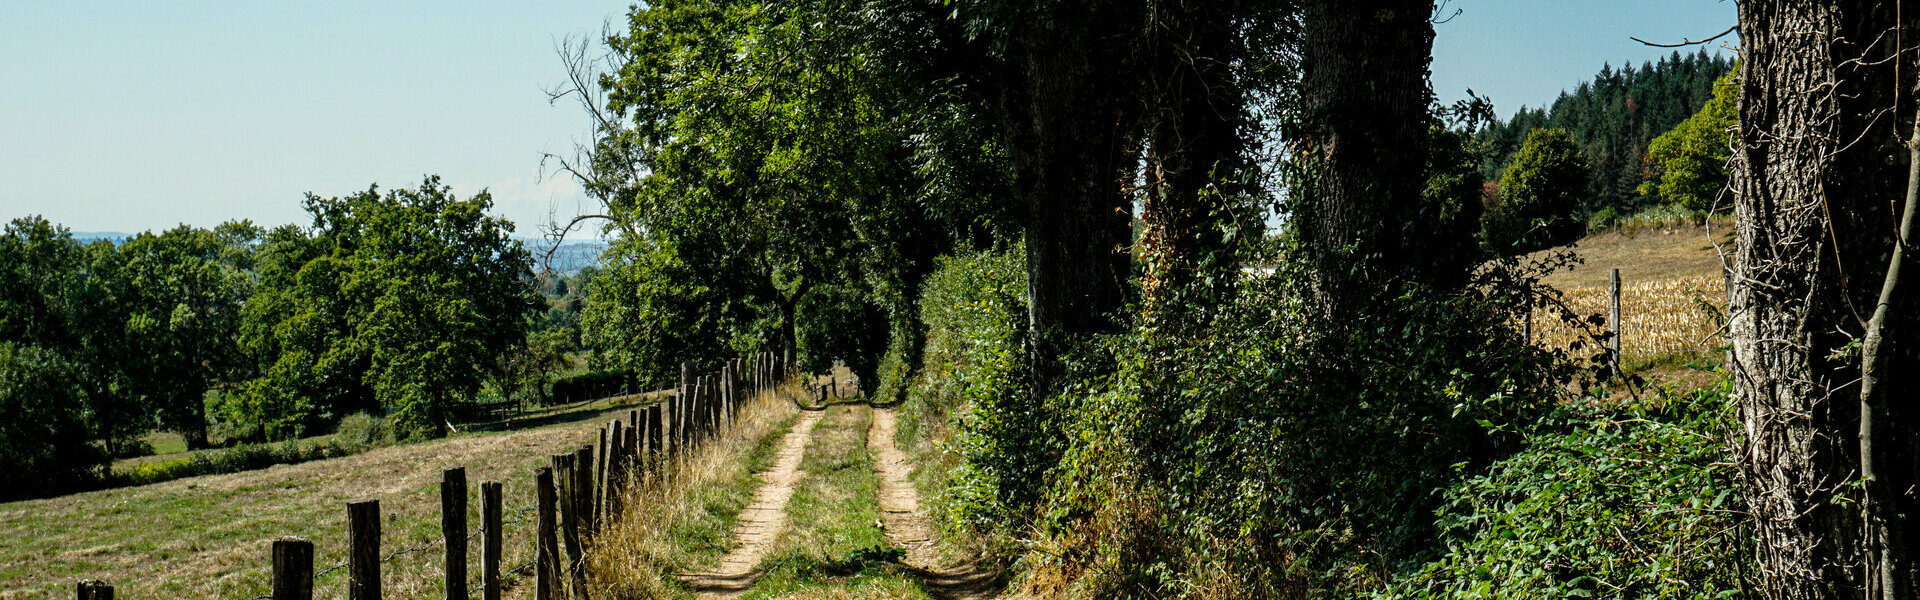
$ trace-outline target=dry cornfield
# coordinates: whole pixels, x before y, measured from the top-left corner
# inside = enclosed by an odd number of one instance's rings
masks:
[[[1643,281],[1623,281],[1621,293],[1621,353],[1627,359],[1710,351],[1722,345],[1720,330],[1726,305],[1724,280],[1717,276],[1685,276]],[[1549,348],[1569,348],[1573,341],[1586,339],[1587,331],[1564,322],[1556,315],[1557,308],[1538,307],[1533,312],[1533,330],[1536,343]],[[1566,306],[1583,319],[1596,314],[1605,319],[1609,308],[1609,290],[1607,285],[1587,285],[1563,289]],[[1589,355],[1599,350],[1590,340],[1586,347],[1574,355]],[[1607,330],[1603,319],[1600,324],[1586,327],[1596,334]]]

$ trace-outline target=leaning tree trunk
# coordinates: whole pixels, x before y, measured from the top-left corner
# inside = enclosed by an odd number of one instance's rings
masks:
[[[1320,299],[1334,314],[1363,310],[1386,284],[1426,276],[1417,266],[1421,258],[1401,249],[1409,239],[1429,230],[1419,220],[1429,136],[1431,90],[1427,78],[1433,40],[1432,0],[1318,0],[1306,3],[1304,17],[1303,92],[1306,108],[1299,144],[1306,163],[1309,189],[1301,196],[1300,225],[1308,237],[1307,249]]]
[[[1913,64],[1889,59],[1896,39],[1896,10],[1917,11],[1863,0],[1821,3],[1769,0],[1740,3],[1742,54],[1739,124],[1730,171],[1736,221],[1730,315],[1734,388],[1742,426],[1736,449],[1755,526],[1761,592],[1768,598],[1903,598],[1912,591],[1911,524],[1915,478],[1914,392],[1909,380],[1883,381],[1902,390],[1883,397],[1908,400],[1881,404],[1860,395],[1860,364],[1854,344],[1864,333],[1884,286],[1895,233],[1894,217],[1907,189],[1908,158],[1899,133],[1911,129]],[[1913,332],[1888,328],[1876,337],[1892,374],[1916,369]]]

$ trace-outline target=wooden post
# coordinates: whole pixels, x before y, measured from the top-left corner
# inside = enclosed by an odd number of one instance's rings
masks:
[[[481,484],[483,542],[482,567],[482,600],[500,600],[501,594],[500,568],[503,555],[503,495],[502,483],[497,481],[488,481]]]
[[[1609,325],[1611,335],[1609,342],[1612,365],[1616,373],[1620,373],[1620,367],[1623,356],[1621,338],[1621,277],[1619,268],[1613,268],[1611,272],[1609,291],[1610,302]]]
[[[78,600],[112,600],[114,592],[113,586],[104,581],[91,579],[79,581],[76,587]]]
[[[575,474],[577,487],[575,500],[578,504],[581,517],[578,523],[582,530],[582,541],[589,534],[597,530],[596,486],[594,466],[595,464],[594,447],[588,444],[576,451],[576,464],[579,465]]]
[[[665,441],[665,421],[663,407],[660,403],[648,407],[644,414],[643,429],[646,436],[645,445],[648,468],[656,474],[660,472],[660,464],[663,460],[666,452]]]
[[[443,482],[441,486],[441,516],[445,554],[445,589],[448,600],[468,600],[467,577],[467,540],[468,532],[467,515],[468,511],[466,474],[463,467],[451,467],[443,470]]]
[[[378,499],[359,499],[348,502],[350,536],[348,600],[381,600],[380,557],[381,525]]]
[[[558,571],[558,544],[556,532],[556,491],[554,487],[554,472],[552,468],[540,468],[536,475],[536,485],[538,529],[536,544],[536,600],[553,600]],[[558,461],[557,455],[553,460]]]
[[[608,472],[607,460],[610,455],[608,451],[608,439],[609,431],[605,426],[599,429],[599,438],[597,454],[593,455],[590,463],[595,467],[590,474],[593,481],[593,489],[597,492],[591,495],[592,507],[590,511],[594,531],[598,529],[598,524],[602,522],[605,513],[604,490],[611,486],[606,485]]]
[[[313,561],[313,544],[307,540],[296,538],[282,538],[272,542],[272,600],[312,600]]]
[[[610,448],[606,456],[601,459],[606,466],[605,478],[600,487],[603,498],[602,524],[609,524],[621,516],[620,496],[626,485],[625,464],[628,453],[626,442],[628,431],[620,420],[615,419],[611,424]]]
[[[578,516],[568,515],[564,536],[568,551],[569,567],[573,583],[572,596],[575,600],[587,600],[584,568],[585,552],[584,541],[586,532],[591,531],[590,510],[592,503],[591,479],[592,449],[589,445],[576,451],[569,460],[570,472],[574,479],[571,502],[567,509],[577,512]]]

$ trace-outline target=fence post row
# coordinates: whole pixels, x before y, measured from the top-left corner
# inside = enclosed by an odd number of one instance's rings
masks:
[[[623,492],[647,477],[667,478],[666,462],[690,450],[698,436],[717,437],[722,427],[733,422],[750,396],[773,388],[791,365],[791,348],[784,352],[764,351],[728,360],[717,372],[696,376],[691,362],[683,362],[675,395],[643,408],[630,409],[624,422],[617,418],[599,429],[598,443],[581,446],[577,451],[550,455],[550,466],[536,469],[535,600],[554,600],[565,567],[577,599],[587,600],[583,530],[594,531],[623,515]],[[364,498],[348,501],[348,600],[380,600],[382,593],[380,548],[382,528],[378,499]],[[445,545],[445,591],[449,600],[467,600],[468,484],[464,467],[444,467],[440,489],[442,538]],[[289,536],[271,542],[271,600],[313,600],[314,544],[309,540]],[[500,600],[502,593],[504,486],[499,480],[481,483],[482,600]],[[76,600],[113,600],[114,586],[89,578],[76,583]],[[565,543],[568,566],[562,567],[561,542]],[[1615,312],[1617,320],[1618,284],[1616,269]],[[829,386],[817,388],[824,400]]]

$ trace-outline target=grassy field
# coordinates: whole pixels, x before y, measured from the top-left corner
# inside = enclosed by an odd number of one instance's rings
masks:
[[[357,498],[380,499],[383,518],[383,554],[416,547],[422,551],[399,555],[383,567],[387,598],[422,598],[440,595],[443,584],[438,514],[438,490],[442,467],[465,466],[471,492],[469,523],[479,524],[478,483],[489,480],[505,481],[506,565],[518,565],[532,556],[532,521],[521,514],[533,504],[532,473],[552,454],[595,441],[597,425],[626,412],[590,410],[548,416],[549,425],[510,432],[461,434],[442,440],[379,449],[349,457],[0,505],[0,596],[0,600],[69,597],[76,580],[95,577],[113,583],[120,598],[242,600],[267,593],[271,540],[284,536],[301,536],[316,543],[316,571],[344,562],[346,501]],[[347,581],[343,569],[316,577],[316,598],[343,598]],[[511,596],[529,596],[526,586],[517,586]],[[477,564],[479,544],[475,542],[470,560]]]

